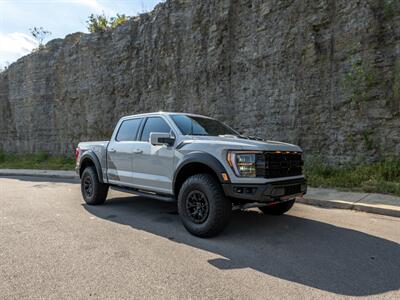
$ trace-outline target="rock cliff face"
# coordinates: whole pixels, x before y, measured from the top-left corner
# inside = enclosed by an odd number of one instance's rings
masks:
[[[111,31],[97,34],[76,33],[48,43],[45,49],[22,58],[0,74],[0,146],[3,150],[21,153],[43,151],[58,154],[70,153],[79,141],[108,139],[116,121],[123,115],[163,110],[193,112],[213,116],[250,135],[296,143],[302,146],[309,155],[320,155],[332,162],[351,160],[356,158],[371,159],[387,155],[400,155],[400,2],[392,0],[368,1],[330,0],[218,0],[170,0],[157,6],[151,13],[142,15]]]

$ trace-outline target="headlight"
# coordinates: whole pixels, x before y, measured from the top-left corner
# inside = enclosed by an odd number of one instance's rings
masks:
[[[242,151],[229,151],[227,156],[227,160],[229,164],[232,168],[237,176],[242,177],[256,177],[256,155],[261,152]]]

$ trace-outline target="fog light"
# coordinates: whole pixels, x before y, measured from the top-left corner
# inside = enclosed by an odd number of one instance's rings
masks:
[[[237,193],[243,193],[243,189],[238,187],[239,188],[235,188],[234,191]]]

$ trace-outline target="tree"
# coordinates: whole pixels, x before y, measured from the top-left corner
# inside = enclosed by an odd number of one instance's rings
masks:
[[[110,27],[113,28],[114,28],[126,22],[129,18],[129,17],[124,14],[121,14],[121,15],[117,13],[116,17],[111,17],[110,20]]]
[[[104,13],[103,13],[99,15],[91,14],[86,22],[87,24],[87,28],[90,33],[101,32],[114,28],[124,23],[129,20],[130,17],[125,15],[126,14],[117,14],[116,17],[112,17],[109,19],[106,17]]]
[[[91,14],[86,22],[88,26],[87,27],[89,31],[91,33],[103,31],[107,30],[108,26],[108,20],[104,13],[100,15]]]
[[[39,49],[43,47],[43,42],[46,37],[51,35],[52,34],[50,31],[46,30],[42,27],[34,27],[29,29],[31,33],[31,34],[37,41],[39,45]]]

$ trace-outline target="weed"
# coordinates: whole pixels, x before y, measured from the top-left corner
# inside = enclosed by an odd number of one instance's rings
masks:
[[[384,20],[388,20],[394,17],[396,13],[396,2],[399,0],[384,0],[383,9]]]
[[[350,99],[354,102],[359,102],[363,100],[369,100],[368,96],[368,92],[371,87],[373,87],[376,82],[376,75],[371,68],[364,66],[361,60],[356,60],[351,66],[350,70],[345,74],[344,81],[344,87],[350,94]]]
[[[373,143],[370,137],[370,132],[368,131],[364,131],[362,134],[364,142],[365,145],[368,150],[372,150],[373,148]]]
[[[43,169],[66,170],[73,170],[75,165],[74,160],[70,158],[62,156],[51,156],[45,152],[41,152],[37,154],[8,154],[4,152],[0,151],[0,168],[25,169]]]
[[[340,166],[334,166],[323,163],[321,160],[310,160],[306,162],[305,171],[309,185],[317,187],[334,187],[360,191],[395,194],[400,196],[400,159],[389,158],[370,164],[359,164],[357,165],[350,163]]]

